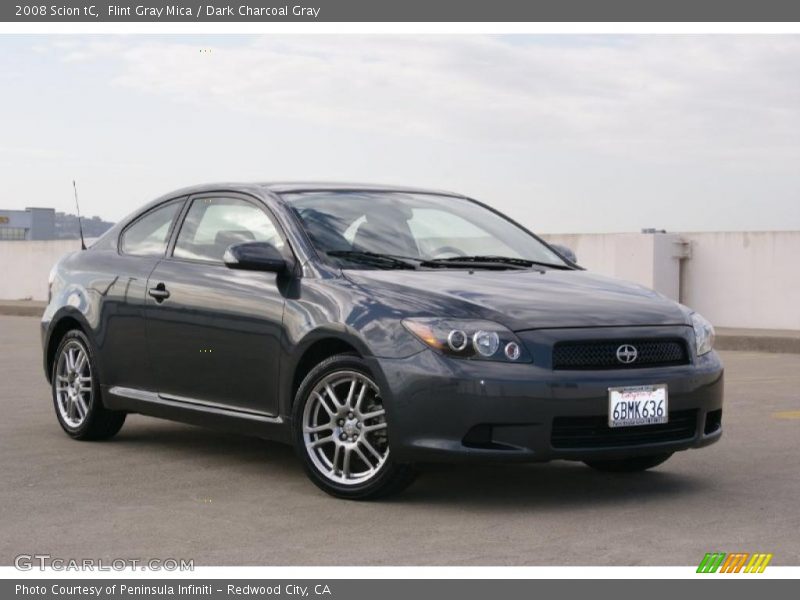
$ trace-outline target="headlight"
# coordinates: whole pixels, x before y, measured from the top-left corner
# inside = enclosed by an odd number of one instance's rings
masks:
[[[531,362],[531,357],[516,335],[502,325],[490,321],[435,318],[416,318],[401,321],[405,327],[428,346],[449,356],[473,359],[512,362]]]
[[[711,351],[713,347],[715,336],[715,332],[713,327],[709,321],[697,313],[692,313],[691,318],[696,341],[697,355],[703,355]]]

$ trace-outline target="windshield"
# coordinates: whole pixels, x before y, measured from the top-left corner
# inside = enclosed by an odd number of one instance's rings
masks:
[[[319,253],[343,268],[364,268],[365,260],[354,255],[366,253],[425,261],[471,257],[505,257],[565,267],[564,261],[540,241],[516,225],[481,205],[464,199],[430,194],[363,191],[323,191],[284,194],[283,198],[289,202]],[[383,268],[378,260],[372,260],[368,266],[372,268]]]

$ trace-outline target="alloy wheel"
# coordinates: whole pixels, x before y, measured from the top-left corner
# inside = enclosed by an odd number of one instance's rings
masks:
[[[91,367],[87,351],[78,341],[71,341],[63,347],[58,359],[56,374],[56,404],[61,418],[66,425],[73,429],[79,428],[86,419],[92,404],[93,396],[92,376]]]
[[[310,392],[303,411],[303,439],[306,451],[320,474],[337,484],[352,485],[362,484],[377,476],[389,456],[386,415],[377,385],[363,373],[348,370],[330,373],[321,379]]]

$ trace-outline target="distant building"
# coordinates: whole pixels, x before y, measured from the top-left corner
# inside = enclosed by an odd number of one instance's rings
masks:
[[[79,239],[79,234],[78,217],[73,214],[57,212],[55,215],[55,239]],[[95,238],[99,237],[112,227],[113,223],[105,221],[96,216],[92,217],[81,217],[84,238]]]
[[[23,240],[79,239],[78,219],[76,215],[57,212],[52,208],[32,208],[22,210],[0,210],[0,241]],[[95,217],[81,219],[85,238],[98,238],[114,224]]]
[[[51,208],[27,208],[23,210],[0,210],[0,241],[15,240],[47,240],[55,238],[55,210]]]

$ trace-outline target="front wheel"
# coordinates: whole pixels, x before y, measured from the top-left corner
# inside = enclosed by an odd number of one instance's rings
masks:
[[[349,499],[371,499],[399,492],[413,481],[415,473],[410,465],[395,462],[390,452],[389,424],[379,389],[371,376],[365,361],[354,355],[337,355],[323,361],[308,374],[298,390],[293,407],[293,430],[295,446],[312,481],[325,492],[337,497]]]
[[[591,460],[585,461],[585,464],[592,468],[602,471],[611,472],[638,472],[646,470],[662,464],[671,457],[672,453],[664,453],[655,455],[639,456],[622,459],[606,460]]]

